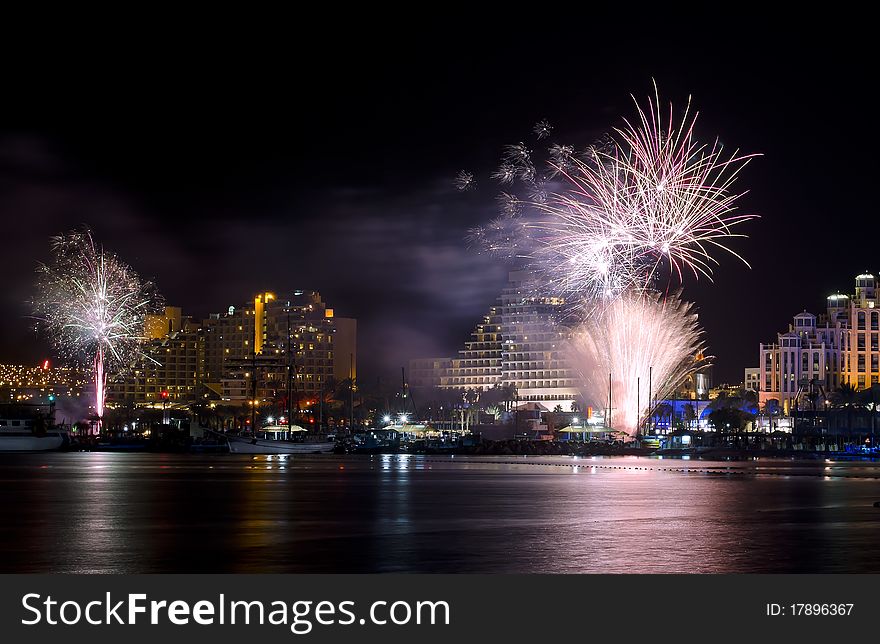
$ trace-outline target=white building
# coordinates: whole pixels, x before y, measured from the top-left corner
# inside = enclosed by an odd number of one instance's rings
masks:
[[[778,334],[777,343],[760,345],[759,397],[762,404],[771,399],[777,399],[787,414],[791,410],[793,399],[798,398],[802,409],[809,395],[817,396],[824,392],[826,397],[841,385],[848,382],[860,390],[877,384],[880,379],[880,346],[880,311],[877,307],[875,277],[866,273],[856,277],[856,290],[854,295],[833,294],[827,298],[826,312],[818,316],[805,311],[795,316],[787,331]]]
[[[437,383],[442,389],[487,390],[498,385],[512,385],[517,388],[519,403],[539,403],[550,411],[558,406],[569,412],[573,403],[581,398],[576,378],[563,356],[563,345],[570,333],[569,329],[559,324],[557,318],[564,304],[562,299],[537,294],[530,288],[527,272],[516,271],[509,273],[509,281],[498,301],[476,327],[458,355],[450,359],[437,358],[413,360],[410,364],[410,371],[420,383]]]

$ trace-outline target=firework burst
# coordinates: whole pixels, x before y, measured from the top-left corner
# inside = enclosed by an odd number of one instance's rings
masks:
[[[159,306],[160,300],[151,283],[142,281],[132,268],[96,244],[88,229],[54,237],[51,242],[53,263],[38,266],[37,295],[33,302],[34,315],[51,340],[63,359],[91,370],[95,387],[95,411],[99,419],[103,417],[108,373],[123,372],[132,366],[140,355],[145,336],[145,316]]]
[[[475,181],[473,173],[462,169],[457,175],[454,182],[455,187],[460,191],[466,191],[471,190],[474,186]]]
[[[730,239],[742,236],[736,227],[755,216],[735,212],[742,194],[733,188],[739,173],[755,155],[728,154],[717,141],[707,146],[695,137],[696,114],[688,105],[679,119],[670,104],[668,112],[661,111],[656,85],[644,108],[635,98],[636,116],[583,150],[556,143],[549,145],[546,176],[537,173],[532,151],[523,143],[504,147],[501,170],[494,177],[507,184],[521,183],[524,198],[515,197],[513,188],[506,189],[502,202],[505,214],[471,233],[471,241],[495,255],[515,259],[529,270],[537,292],[559,296],[567,303],[561,314],[572,333],[566,350],[572,367],[579,373],[588,403],[601,408],[612,393],[616,427],[635,435],[648,411],[648,381],[651,376],[656,400],[665,398],[693,372],[708,364],[702,357],[704,347],[696,314],[678,295],[663,297],[658,293],[682,283],[687,275],[711,280],[717,254],[730,254],[745,262],[728,244]]]
[[[669,117],[664,119],[655,96],[644,110],[636,103],[638,120],[614,131],[613,146],[592,147],[584,160],[556,151],[550,162],[565,187],[534,203],[534,209],[542,215],[531,224],[538,229],[536,260],[561,290],[605,297],[637,288],[651,290],[659,271],[666,268],[680,283],[686,273],[711,279],[714,265],[718,264],[713,251],[725,251],[745,262],[725,241],[740,236],[733,228],[755,215],[734,214],[736,202],[743,195],[732,189],[738,173],[754,155],[725,154],[717,141],[711,146],[699,143],[694,136],[695,114],[691,117],[689,105],[678,125],[670,106]]]
[[[701,357],[704,347],[701,330],[691,304],[681,301],[677,295],[666,298],[642,293],[628,293],[616,299],[597,316],[586,319],[572,334],[568,347],[572,365],[580,377],[585,398],[598,407],[611,408],[606,418],[613,421],[615,427],[633,436],[639,432],[642,422],[650,413],[649,386],[655,400],[662,400],[674,392],[686,378],[708,363]]]
[[[548,120],[543,119],[534,124],[533,131],[539,141],[540,140],[549,137],[553,129],[553,127]]]
[[[518,173],[516,165],[504,162],[491,176],[498,181],[503,184],[511,184],[516,180]]]
[[[608,134],[580,154],[570,145],[554,144],[549,147],[548,179],[538,175],[531,150],[522,143],[505,146],[502,167],[495,176],[504,182],[522,181],[526,195],[516,208],[522,219],[521,230],[530,230],[524,239],[514,240],[518,256],[527,257],[534,272],[541,273],[553,291],[593,304],[596,298],[608,300],[634,290],[649,291],[655,288],[660,275],[667,274],[680,284],[686,274],[711,279],[717,251],[729,253],[745,262],[726,242],[740,236],[735,227],[755,216],[735,213],[736,203],[743,194],[732,189],[739,172],[755,155],[726,154],[717,140],[711,146],[699,142],[693,134],[697,116],[688,106],[679,120],[670,105],[667,116],[662,113],[656,91],[644,108],[635,100],[637,118]]]

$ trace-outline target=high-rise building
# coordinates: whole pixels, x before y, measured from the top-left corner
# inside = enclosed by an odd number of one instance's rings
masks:
[[[876,296],[876,281],[873,275],[865,273],[856,277],[856,287],[854,295],[834,294],[827,298],[826,312],[817,316],[806,311],[795,316],[787,331],[778,334],[777,343],[760,344],[759,397],[762,403],[776,398],[788,413],[795,399],[799,399],[801,406],[805,401],[801,397],[814,396],[824,391],[826,395],[846,382],[860,390],[877,384],[880,379],[880,310]]]
[[[164,315],[148,316],[146,323],[147,342],[143,357],[132,371],[110,383],[108,399],[112,402],[131,401],[137,403],[160,402],[165,391],[170,402],[190,403],[202,400],[224,400],[234,404],[245,402],[255,397],[260,402],[286,396],[288,389],[299,398],[314,397],[329,386],[331,381],[356,377],[356,320],[349,318],[339,318],[322,301],[318,293],[298,290],[283,298],[268,291],[257,295],[252,304],[228,307],[224,313],[213,314],[199,324],[181,314],[181,308],[167,306]]]
[[[571,410],[571,405],[581,397],[577,379],[564,356],[564,344],[569,338],[570,330],[557,321],[565,303],[563,299],[533,293],[529,283],[527,273],[518,271],[510,274],[509,283],[502,293],[499,319],[502,344],[501,378],[504,383],[515,385],[520,401],[541,403],[550,410],[559,405],[566,411]]]
[[[877,297],[875,275],[864,273],[856,277],[856,291],[850,302],[850,340],[848,344],[849,359],[846,363],[846,375],[849,382],[860,390],[880,383],[880,308]]]
[[[448,389],[487,390],[497,385],[512,385],[516,387],[520,403],[536,402],[551,410],[560,405],[567,412],[580,397],[576,378],[563,355],[563,345],[571,331],[559,323],[558,319],[564,305],[563,299],[534,293],[530,286],[527,272],[516,271],[509,273],[509,280],[498,301],[476,327],[456,357],[413,360],[410,364],[411,380],[413,372],[418,373],[418,381]]]
[[[191,403],[201,399],[211,398],[210,392],[205,389],[205,335],[200,325],[189,318],[182,316],[180,308],[167,306],[165,315],[149,316],[147,322],[147,340],[142,357],[130,371],[110,380],[108,384],[108,403],[112,405],[124,402],[140,404],[149,403],[159,403],[165,400],[172,403]],[[160,336],[161,329],[169,330]],[[167,398],[163,398],[163,392],[167,392]]]
[[[356,319],[336,317],[334,309],[327,307],[317,292],[297,290],[283,297],[267,291],[255,297],[253,307],[230,308],[226,314],[213,316],[205,322],[208,339],[208,372],[221,376],[215,386],[223,399],[231,402],[248,400],[256,392],[256,400],[261,401],[286,396],[289,386],[291,395],[300,398],[315,398],[335,381],[357,378]]]
[[[500,307],[491,307],[488,313],[476,327],[456,357],[442,361],[437,361],[437,366],[443,370],[438,374],[440,387],[451,389],[467,389],[486,390],[502,383],[502,357],[503,343],[501,330],[502,322],[500,315]]]
[[[421,388],[440,387],[443,377],[451,367],[452,363],[451,359],[447,357],[441,357],[437,358],[420,358],[409,360],[409,370],[407,376],[408,385],[412,388]]]
[[[145,316],[145,335],[150,340],[162,339],[173,333],[181,330],[183,319],[181,307],[171,307],[165,306],[163,314],[149,314]]]

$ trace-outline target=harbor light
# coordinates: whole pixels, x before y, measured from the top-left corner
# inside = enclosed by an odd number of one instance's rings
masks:
[[[391,418],[390,415],[385,415],[383,418],[383,422],[386,423],[386,424],[391,422]]]

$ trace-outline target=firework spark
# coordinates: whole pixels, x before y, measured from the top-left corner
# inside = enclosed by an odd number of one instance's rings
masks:
[[[554,180],[552,186],[537,174],[531,151],[523,143],[505,146],[501,178],[510,183],[514,174],[525,186],[527,197],[521,202],[522,230],[531,229],[526,240],[513,241],[521,255],[529,256],[532,270],[543,273],[553,290],[587,300],[615,298],[633,289],[649,291],[656,287],[657,277],[665,272],[681,284],[685,274],[712,279],[716,251],[727,252],[746,262],[726,244],[729,239],[742,236],[734,228],[755,216],[735,213],[736,203],[743,194],[732,190],[738,174],[754,155],[726,154],[717,141],[710,146],[697,141],[693,133],[697,116],[688,106],[681,119],[676,119],[671,105],[665,117],[656,94],[644,108],[635,101],[637,118],[603,137],[580,156],[571,145],[555,144],[549,147],[549,177]]]
[[[502,191],[496,198],[497,201],[502,213],[506,217],[516,217],[520,212],[522,203],[516,195]]]
[[[639,121],[616,130],[613,148],[592,148],[587,160],[566,157],[550,160],[566,187],[533,205],[544,216],[533,224],[539,229],[538,263],[546,268],[551,266],[561,290],[604,296],[610,292],[618,294],[633,288],[651,289],[658,271],[665,268],[681,283],[684,273],[711,279],[717,249],[746,261],[724,243],[730,238],[742,236],[733,227],[755,216],[734,214],[735,204],[742,194],[731,189],[739,172],[754,155],[725,154],[717,141],[710,147],[694,139],[695,114],[691,117],[689,105],[678,125],[670,107],[668,119],[662,116],[657,99],[649,99],[647,110],[636,104]]]
[[[553,144],[549,150],[550,164],[550,175],[554,177],[560,174],[565,174],[572,171],[574,167],[573,163],[575,151],[573,146],[557,144]]]
[[[553,129],[553,127],[548,120],[544,119],[538,121],[533,128],[533,132],[539,140],[549,137]]]
[[[572,333],[568,348],[572,366],[581,378],[584,398],[594,407],[608,409],[610,393],[611,420],[614,426],[632,436],[638,433],[643,420],[650,414],[649,385],[655,400],[664,400],[692,374],[707,363],[702,357],[704,346],[697,316],[692,310],[692,305],[674,296],[663,299],[656,295],[629,293],[616,299],[597,316],[589,318]]]
[[[466,191],[472,189],[474,186],[474,174],[463,169],[457,175],[454,182],[455,187],[460,191]]]
[[[52,239],[53,263],[38,266],[37,296],[33,300],[34,313],[39,325],[46,331],[62,358],[92,371],[95,388],[95,411],[100,421],[104,411],[108,373],[122,372],[131,367],[141,353],[145,331],[145,316],[157,307],[160,301],[151,283],[142,281],[131,268],[96,244],[88,230],[70,232]]]
[[[518,175],[518,171],[515,165],[508,163],[502,163],[496,171],[490,176],[503,184],[512,184],[516,179]]]
[[[514,178],[526,182],[530,182],[534,180],[536,173],[535,167],[532,158],[532,151],[523,143],[519,143],[505,146],[501,169],[506,168],[512,169]]]

